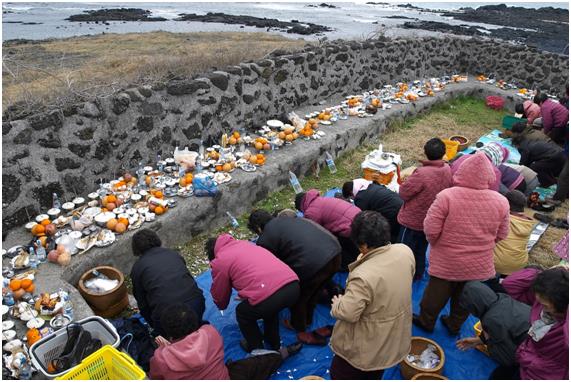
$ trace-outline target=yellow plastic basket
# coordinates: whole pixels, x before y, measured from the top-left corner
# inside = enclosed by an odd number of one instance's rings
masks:
[[[482,332],[481,321],[478,321],[473,327],[473,328],[475,332],[476,336],[480,336]],[[486,355],[489,356],[489,353],[486,345],[479,345],[475,348],[480,351]]]
[[[86,358],[78,365],[65,374],[55,380],[143,380],[146,376],[144,372],[135,362],[135,361],[126,354],[119,351],[109,345],[102,346],[102,348]]]
[[[449,160],[453,159],[456,155],[458,151],[459,146],[459,142],[450,140],[451,139],[443,139],[442,141],[444,142],[446,149],[446,156],[447,160]]]

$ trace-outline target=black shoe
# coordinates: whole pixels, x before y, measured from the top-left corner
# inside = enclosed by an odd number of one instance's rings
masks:
[[[65,345],[59,357],[68,355],[71,352],[75,345],[81,332],[84,330],[81,325],[76,323],[73,323],[66,326],[67,340]]]
[[[445,315],[443,316],[441,316],[440,319],[442,323],[446,328],[450,335],[456,336],[459,334],[459,330],[454,331],[450,329],[450,328],[447,321],[449,317]]]
[[[66,354],[62,353],[62,355],[55,359],[54,358],[53,365],[58,373],[69,369],[79,364],[85,357],[85,353],[88,348],[92,348],[89,346],[92,341],[92,338],[90,333],[81,328],[80,332],[71,350]]]
[[[288,356],[289,357],[296,354],[302,349],[303,345],[301,342],[296,342],[292,344],[287,346],[286,349]]]
[[[540,221],[540,222],[549,224],[553,222],[553,218],[551,216],[543,214],[537,213],[536,212],[533,216],[536,220]]]
[[[430,329],[423,325],[421,321],[420,320],[420,316],[413,314],[413,318],[412,321],[414,325],[422,329],[427,332],[432,333],[434,329]]]
[[[551,224],[552,227],[564,229],[568,230],[569,229],[569,225],[567,220],[563,219],[555,219]]]

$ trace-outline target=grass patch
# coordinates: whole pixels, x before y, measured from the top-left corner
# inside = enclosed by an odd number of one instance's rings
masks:
[[[460,133],[473,141],[500,125],[505,112],[492,110],[486,107],[481,99],[466,97],[460,97],[448,103],[438,105],[426,114],[392,124],[386,132],[379,138],[342,155],[336,161],[338,172],[332,175],[327,168],[321,168],[318,178],[315,174],[300,180],[304,189],[316,188],[324,192],[333,187],[340,187],[345,181],[358,177],[362,174],[360,164],[368,153],[382,143],[387,151],[393,151],[399,153],[403,159],[403,168],[414,165],[424,157],[423,146],[426,141],[434,136],[444,138]],[[250,239],[253,235],[247,228],[247,213],[242,216],[237,217],[240,227],[235,229],[229,225],[198,236],[178,248],[186,259],[190,270],[195,276],[208,268],[203,249],[207,238],[227,231],[239,239]],[[550,249],[563,235],[565,231],[550,227],[530,253],[530,263],[548,267],[558,263],[558,259]],[[271,211],[294,207],[294,193],[292,187],[288,187],[272,193],[266,198],[255,204],[254,208],[260,208]],[[565,217],[569,211],[567,202],[554,213],[557,217]],[[532,217],[533,211],[526,211]]]
[[[220,68],[262,58],[275,49],[296,50],[308,43],[301,39],[296,40],[266,33],[223,32],[213,33],[204,32],[194,33],[150,32],[146,33],[109,34],[32,42],[3,44],[3,68],[2,77],[3,111],[8,106],[17,102],[28,104],[59,105],[75,98],[110,94],[120,88],[135,84],[151,84],[175,77],[187,77],[216,67]]]

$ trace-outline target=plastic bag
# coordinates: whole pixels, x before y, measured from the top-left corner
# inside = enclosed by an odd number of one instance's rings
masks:
[[[198,197],[207,196],[213,196],[217,195],[219,191],[217,186],[213,179],[206,175],[201,174],[194,177],[193,181],[194,195]]]
[[[180,150],[176,146],[173,157],[176,164],[182,167],[186,170],[190,170],[194,169],[195,165],[196,159],[199,155],[197,152],[188,150],[186,146],[184,150]]]
[[[299,131],[303,129],[307,121],[298,116],[295,112],[291,112],[288,114],[288,118],[291,123],[294,127],[296,131]]]

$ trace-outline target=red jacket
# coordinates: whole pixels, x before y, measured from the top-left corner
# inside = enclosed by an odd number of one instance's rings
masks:
[[[222,337],[212,325],[204,325],[196,331],[185,337],[181,340],[166,346],[161,346],[155,350],[154,354],[150,361],[150,370],[149,375],[151,379],[155,380],[159,379],[168,380],[226,380],[230,379],[227,369],[224,362],[224,350]]]
[[[429,274],[442,279],[454,281],[487,280],[495,275],[493,252],[496,242],[505,239],[509,232],[509,204],[506,198],[497,192],[489,190],[489,185],[495,181],[493,167],[485,154],[480,152],[471,156],[465,160],[453,177],[454,187],[441,191],[430,208],[424,221],[424,231],[431,248],[429,256]]]
[[[569,110],[562,105],[558,103],[548,99],[541,106],[541,113],[543,129],[544,133],[548,133],[554,128],[561,128],[565,127],[568,122],[569,118]]]
[[[523,106],[525,115],[528,121],[528,124],[531,125],[535,119],[541,117],[541,111],[540,106],[529,100],[527,100],[523,102]]]
[[[284,263],[267,250],[248,241],[237,240],[228,234],[223,234],[217,240],[215,246],[215,259],[210,262],[212,277],[211,294],[215,303],[219,309],[225,309],[228,305],[231,296],[232,288],[237,289],[239,298],[246,299],[253,306],[265,300],[282,287],[294,281],[299,280],[296,274]]]
[[[351,225],[355,217],[361,210],[352,204],[344,200],[337,198],[321,197],[318,190],[310,189],[305,195],[301,204],[301,209],[305,217],[321,225],[335,235],[349,238],[351,231]]]
[[[398,222],[403,226],[418,231],[423,231],[423,223],[429,208],[439,192],[452,186],[452,175],[450,166],[442,160],[421,161],[422,166],[416,169],[399,188],[399,195],[404,202],[398,214]]]

